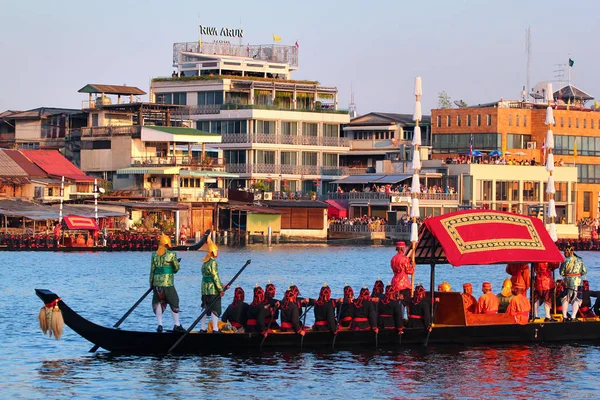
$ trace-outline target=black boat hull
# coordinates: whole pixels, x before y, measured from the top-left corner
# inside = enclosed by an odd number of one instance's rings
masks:
[[[429,344],[457,344],[462,345],[503,343],[598,342],[600,338],[600,321],[591,322],[551,323],[534,323],[523,325],[435,326],[429,338]],[[112,352],[132,354],[166,354],[182,333],[172,332],[159,333],[122,330],[100,326],[82,317],[60,300],[58,305],[62,312],[65,324],[78,334],[95,345]],[[259,333],[235,334],[209,334],[192,332],[175,349],[176,353],[196,354],[213,353],[227,353],[260,350],[263,337]],[[427,334],[421,329],[406,329],[400,344],[399,336],[392,330],[379,331],[377,342],[380,347],[414,345],[423,346]],[[334,348],[373,349],[376,342],[375,333],[371,331],[342,331],[337,336]],[[293,333],[271,333],[264,342],[262,349],[300,349],[301,337]],[[318,332],[308,331],[305,336],[302,348],[323,349],[332,349],[333,335],[327,332]],[[46,305],[59,297],[52,292],[44,289],[35,289],[36,294]]]

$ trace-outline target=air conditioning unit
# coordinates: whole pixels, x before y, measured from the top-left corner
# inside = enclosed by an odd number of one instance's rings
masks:
[[[527,142],[527,149],[536,149],[536,142]]]
[[[265,192],[264,191],[263,200],[268,201],[273,199],[273,193],[271,192]]]

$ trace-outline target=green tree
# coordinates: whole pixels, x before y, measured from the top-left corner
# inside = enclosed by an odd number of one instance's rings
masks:
[[[452,108],[453,104],[450,97],[446,92],[447,91],[442,91],[438,93],[438,109],[445,109]]]

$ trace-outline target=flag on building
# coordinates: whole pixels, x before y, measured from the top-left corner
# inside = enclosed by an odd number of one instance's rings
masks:
[[[472,158],[473,154],[473,136],[471,133],[470,140],[469,154]]]
[[[546,143],[545,138],[542,146],[542,150],[544,163],[545,163],[546,155]]]
[[[569,67],[573,67],[574,65],[574,60],[570,58],[569,59]]]
[[[294,45],[297,51],[299,48],[299,44],[298,40],[296,40],[295,45]]]
[[[199,47],[201,50],[203,45],[202,39],[201,37],[198,41]]]
[[[275,42],[279,42],[281,41],[281,37],[275,34],[273,34],[273,41]]]

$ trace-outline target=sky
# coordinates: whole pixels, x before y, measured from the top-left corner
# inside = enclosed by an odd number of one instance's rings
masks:
[[[565,1],[464,0],[378,1],[236,1],[97,1],[65,0],[59,2],[7,0],[3,5],[0,31],[0,111],[52,107],[80,108],[87,95],[76,92],[88,83],[136,86],[147,92],[152,77],[171,76],[172,43],[197,41],[197,24],[220,27],[244,28],[244,44],[271,44],[273,34],[280,36],[283,44],[293,45],[297,39],[300,46],[299,69],[291,75],[293,79],[318,80],[322,85],[338,87],[340,108],[348,108],[352,88],[359,114],[375,112],[412,113],[414,105],[414,78],[421,75],[423,82],[423,110],[436,108],[440,91],[446,91],[452,100],[462,100],[471,105],[505,99],[518,99],[526,80],[525,30],[531,26],[531,84],[554,79],[558,64],[566,64],[570,56],[575,62],[572,72],[572,83],[591,94],[600,96],[600,81],[593,76],[600,57],[594,46],[600,36],[600,4],[597,0]]]

